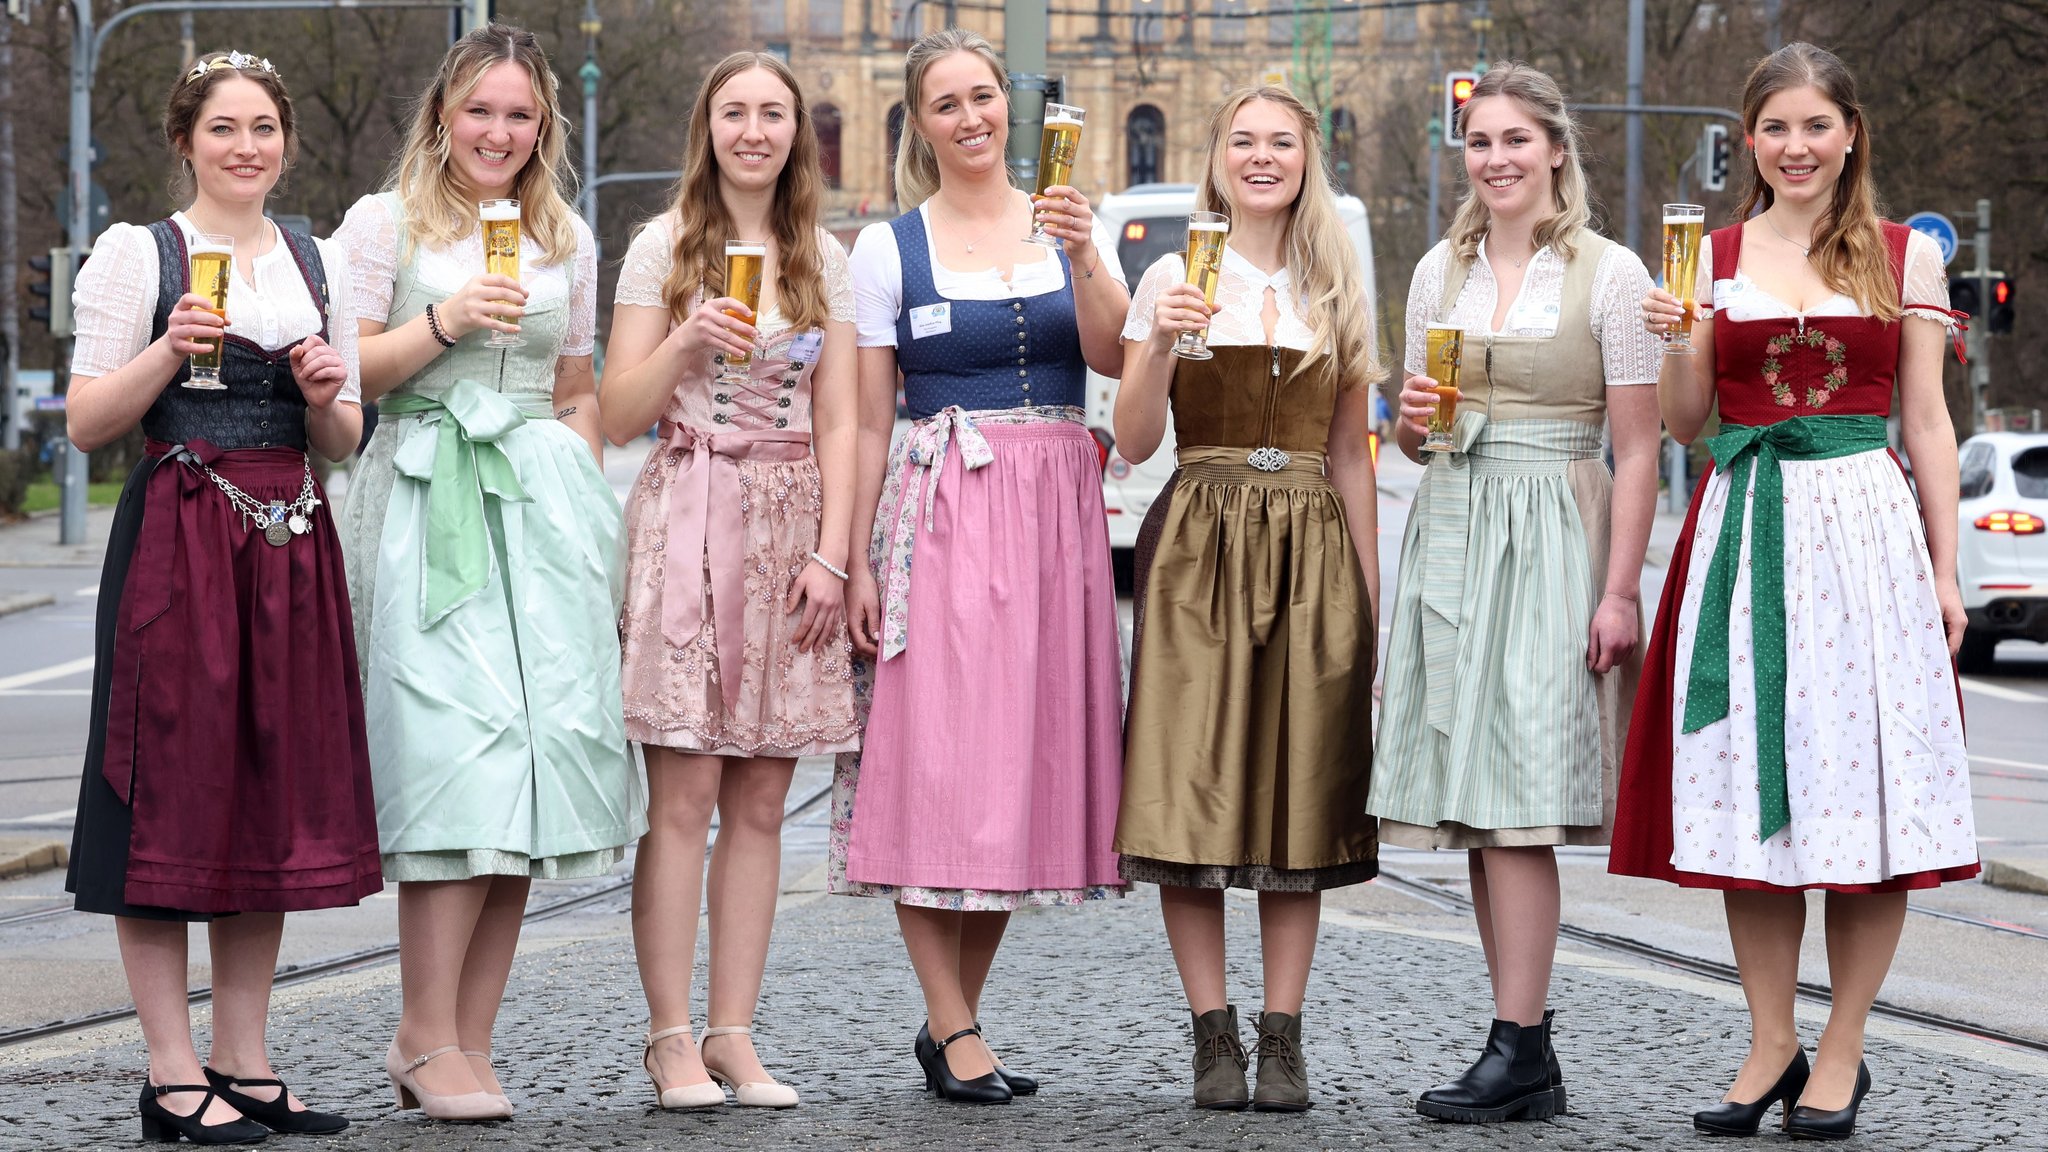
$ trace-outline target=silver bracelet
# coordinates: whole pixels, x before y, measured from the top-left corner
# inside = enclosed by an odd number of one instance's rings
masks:
[[[832,575],[844,582],[850,578],[848,572],[835,566],[825,559],[817,552],[813,551],[810,555],[810,559]]]

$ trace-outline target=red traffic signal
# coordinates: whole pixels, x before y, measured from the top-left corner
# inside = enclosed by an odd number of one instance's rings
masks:
[[[2013,285],[2010,277],[1998,277],[1990,282],[1990,297],[1985,312],[1985,330],[1990,333],[2006,333],[2012,331],[2014,322]]]
[[[1446,73],[1444,80],[1444,101],[1442,121],[1444,144],[1453,148],[1462,147],[1463,135],[1460,114],[1471,99],[1481,74],[1475,71],[1454,71]]]

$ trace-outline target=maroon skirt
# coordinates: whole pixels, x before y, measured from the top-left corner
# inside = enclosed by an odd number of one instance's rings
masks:
[[[382,888],[363,712],[342,553],[325,503],[313,510],[309,531],[276,547],[249,524],[197,462],[166,456],[170,446],[153,440],[122,495],[103,573],[92,717],[69,883],[81,911],[175,919],[249,911],[285,911],[350,905]],[[305,453],[287,447],[223,451],[197,440],[185,447],[224,479],[263,504],[295,502],[305,480]]]

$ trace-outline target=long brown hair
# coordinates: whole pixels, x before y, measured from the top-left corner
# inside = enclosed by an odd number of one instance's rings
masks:
[[[1296,121],[1295,133],[1305,156],[1302,186],[1292,207],[1285,238],[1286,260],[1293,286],[1306,303],[1304,320],[1311,333],[1311,343],[1296,372],[1326,371],[1334,375],[1341,389],[1377,383],[1383,376],[1373,336],[1373,322],[1364,288],[1363,272],[1340,217],[1323,147],[1318,117],[1291,92],[1278,86],[1258,86],[1233,91],[1211,119],[1207,140],[1209,159],[1196,195],[1197,210],[1232,214],[1225,155],[1232,122],[1240,109],[1253,101],[1271,102],[1286,110]]]
[[[256,82],[274,102],[284,143],[282,179],[296,159],[299,144],[293,107],[281,78],[268,62],[239,52],[217,51],[204,54],[180,73],[167,98],[162,119],[163,141],[178,160],[178,167],[169,188],[174,200],[187,201],[196,194],[196,177],[189,160],[192,132],[206,101],[217,86],[233,76]]]
[[[677,324],[686,318],[701,289],[707,298],[725,293],[724,242],[738,238],[719,189],[719,171],[712,147],[710,123],[713,99],[730,79],[753,68],[769,72],[791,92],[796,130],[776,187],[770,218],[777,254],[777,301],[782,315],[798,332],[823,325],[829,316],[818,224],[824,186],[813,119],[795,75],[778,56],[743,50],[722,59],[701,83],[690,114],[682,175],[669,210],[674,219],[671,269],[663,285],[663,299]]]
[[[470,32],[450,46],[432,80],[416,100],[404,147],[388,187],[400,193],[408,245],[419,240],[439,249],[452,245],[478,228],[477,203],[458,189],[450,173],[450,130],[447,123],[492,66],[507,60],[518,64],[529,77],[540,119],[534,152],[515,178],[513,194],[521,203],[522,229],[545,250],[547,264],[571,263],[578,247],[574,216],[568,201],[574,178],[566,162],[566,125],[560,109],[557,78],[533,33],[494,22]]]
[[[906,54],[904,95],[905,129],[900,142],[894,170],[898,206],[904,209],[914,208],[935,193],[939,186],[939,171],[933,146],[914,127],[922,112],[922,82],[926,71],[935,61],[960,51],[977,56],[989,67],[1007,103],[1010,93],[1010,79],[1004,62],[987,39],[975,31],[949,27],[928,34],[915,41]],[[1007,131],[1007,116],[998,118]]]
[[[1753,137],[1765,102],[1780,91],[1811,86],[1836,105],[1851,131],[1852,150],[1848,151],[1829,206],[1819,222],[1809,257],[1829,288],[1849,296],[1879,320],[1896,320],[1901,313],[1898,284],[1881,227],[1882,214],[1870,171],[1872,156],[1868,120],[1858,99],[1853,76],[1839,58],[1827,50],[1805,42],[1792,42],[1760,60],[1750,73],[1743,92],[1742,115],[1745,132]],[[1752,154],[1748,187],[1734,218],[1739,222],[1770,208],[1776,198]]]
[[[1536,248],[1550,247],[1567,262],[1575,255],[1574,237],[1590,226],[1592,215],[1591,191],[1582,164],[1583,144],[1578,127],[1569,112],[1560,87],[1551,76],[1529,65],[1513,60],[1492,65],[1476,84],[1468,101],[1458,113],[1461,134],[1472,110],[1483,98],[1510,97],[1530,113],[1551,144],[1563,150],[1563,161],[1552,173],[1553,213],[1538,222],[1532,235]],[[1467,192],[1458,209],[1449,232],[1454,254],[1463,261],[1475,260],[1481,239],[1490,227],[1490,213],[1467,175]]]

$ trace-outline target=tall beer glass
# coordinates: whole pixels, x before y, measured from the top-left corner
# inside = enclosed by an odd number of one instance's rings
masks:
[[[487,274],[504,275],[517,281],[520,274],[521,203],[513,198],[481,201],[479,208]],[[525,343],[523,336],[494,331],[484,346],[498,348],[522,347]],[[508,322],[509,317],[497,317]]]
[[[1214,307],[1229,224],[1227,217],[1214,212],[1195,212],[1190,214],[1187,234],[1186,269],[1187,283],[1196,287],[1202,292],[1205,304]],[[1197,332],[1182,332],[1174,346],[1175,354],[1185,359],[1206,360],[1213,356],[1206,344],[1207,328]]]
[[[1437,384],[1434,390],[1440,401],[1428,421],[1422,451],[1450,452],[1455,450],[1454,431],[1460,379],[1463,327],[1432,322],[1426,328],[1426,374]]]
[[[1034,205],[1049,187],[1069,184],[1076,156],[1085,114],[1082,108],[1047,102],[1045,108],[1036,187],[1033,198]],[[1048,234],[1034,216],[1034,224],[1026,241],[1049,247],[1060,248],[1060,239]]]
[[[751,315],[743,318],[758,328],[760,299],[768,245],[760,241],[728,241],[725,246],[726,268],[726,295],[739,301],[747,307]],[[717,379],[717,383],[732,385],[745,382],[749,377],[751,355],[722,354],[720,360],[722,367]]]
[[[1664,349],[1667,354],[1692,354],[1696,351],[1689,339],[1693,321],[1699,257],[1702,245],[1705,210],[1702,206],[1686,204],[1666,204],[1663,208],[1663,273],[1666,291],[1678,299],[1685,312],[1677,324],[1665,337]]]
[[[233,241],[230,236],[199,234],[193,237],[190,249],[190,291],[209,300],[208,310],[225,320],[232,271]],[[183,387],[208,390],[222,390],[227,387],[220,379],[224,338],[217,336],[199,343],[210,343],[210,350],[191,356],[190,373]]]

